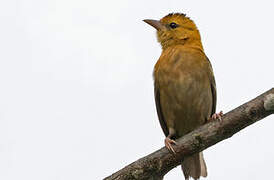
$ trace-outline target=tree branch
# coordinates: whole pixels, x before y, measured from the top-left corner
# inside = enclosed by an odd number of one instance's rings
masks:
[[[107,176],[104,180],[152,180],[160,180],[168,172],[175,167],[181,164],[184,157],[197,153],[221,141],[230,137],[244,128],[260,120],[269,115],[274,113],[274,88],[273,88],[248,102],[225,114],[224,115],[221,121],[213,121],[202,126],[177,140],[178,144],[179,145],[173,146],[176,153],[175,155],[171,153],[164,147],[157,151],[153,152],[153,153],[134,162],[108,177]]]

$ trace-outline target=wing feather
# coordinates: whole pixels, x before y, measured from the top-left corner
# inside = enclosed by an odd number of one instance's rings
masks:
[[[212,66],[208,58],[207,59],[208,61],[210,66],[209,75],[210,82],[212,95],[212,110],[211,115],[213,115],[216,111],[217,94],[216,89],[216,85],[215,78],[213,72]]]
[[[155,100],[157,112],[159,121],[162,129],[166,137],[167,135],[168,137],[169,131],[168,133],[168,128],[166,124],[165,118],[164,118],[161,106],[160,97],[160,92],[158,86],[156,85],[156,81],[154,85],[154,90]]]

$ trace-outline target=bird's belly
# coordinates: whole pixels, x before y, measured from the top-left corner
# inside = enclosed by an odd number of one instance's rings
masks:
[[[176,132],[176,136],[180,137],[193,130],[199,126],[205,123],[208,118],[210,117],[212,109],[212,97],[210,85],[209,81],[205,78],[200,78],[196,76],[187,76],[185,77],[172,77],[171,80],[167,77],[165,78],[168,80],[165,87],[160,88],[160,99],[163,112],[168,128],[173,128]]]

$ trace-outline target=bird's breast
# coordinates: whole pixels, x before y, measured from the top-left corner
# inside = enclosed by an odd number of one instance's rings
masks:
[[[204,54],[191,49],[171,49],[162,53],[162,54],[155,66],[154,73],[155,86],[159,87],[161,105],[165,119],[166,119],[168,127],[173,126],[179,134],[179,136],[188,132],[205,122],[205,119],[210,115],[212,102],[212,98],[208,73],[208,65]]]
[[[167,49],[163,51],[161,56],[157,62],[154,68],[154,77],[156,81],[160,81],[162,85],[167,85],[171,83],[174,83],[178,81],[180,82],[182,81],[186,83],[191,83],[191,81],[202,81],[204,80],[202,79],[207,77],[203,75],[207,74],[205,66],[207,65],[205,57],[205,55],[199,51],[191,49],[170,48],[172,49]]]

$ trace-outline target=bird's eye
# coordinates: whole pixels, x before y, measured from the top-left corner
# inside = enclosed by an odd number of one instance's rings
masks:
[[[179,26],[175,23],[173,22],[168,25],[173,29],[177,28]]]

